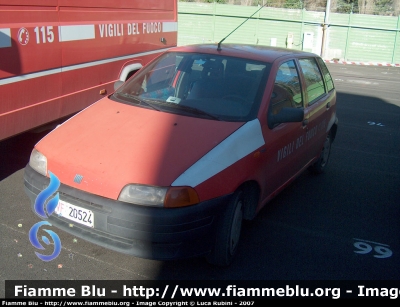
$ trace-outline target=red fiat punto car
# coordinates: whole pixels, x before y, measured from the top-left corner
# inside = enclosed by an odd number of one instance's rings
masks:
[[[323,60],[315,54],[292,50],[260,46],[226,44],[221,47],[211,44],[178,47],[169,50],[144,67],[112,94],[96,102],[59,126],[37,143],[33,150],[24,175],[25,190],[33,205],[38,194],[49,185],[49,174],[54,174],[60,181],[58,206],[49,218],[50,223],[76,236],[110,249],[144,258],[163,260],[204,255],[211,264],[229,265],[237,251],[243,219],[250,220],[276,195],[306,169],[321,174],[327,165],[331,147],[336,135],[338,120],[336,114],[336,92],[332,78]]]

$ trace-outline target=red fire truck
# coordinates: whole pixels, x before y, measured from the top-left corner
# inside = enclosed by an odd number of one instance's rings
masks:
[[[177,45],[177,0],[0,0],[0,140],[70,115],[88,106],[113,91],[114,81],[125,81],[146,63],[163,51]]]

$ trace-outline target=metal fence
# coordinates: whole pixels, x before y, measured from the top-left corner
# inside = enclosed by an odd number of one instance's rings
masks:
[[[321,55],[323,50],[323,59],[328,60],[378,63],[397,65],[400,61],[400,16],[387,16],[356,14],[348,14],[330,13],[326,29],[324,33],[325,12],[309,11],[302,9],[291,9],[264,7],[253,16],[223,42],[227,43],[232,42],[275,46],[310,51]],[[186,2],[178,2],[178,45],[213,42],[217,43],[255,12],[259,9],[253,6],[246,6],[212,3]],[[324,50],[322,48],[322,43],[325,36]]]

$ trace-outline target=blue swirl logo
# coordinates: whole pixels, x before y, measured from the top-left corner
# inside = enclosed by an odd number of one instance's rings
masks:
[[[59,192],[54,197],[50,198],[58,189],[60,185],[60,181],[53,173],[49,172],[50,178],[50,182],[48,187],[39,193],[35,201],[34,209],[37,214],[44,219],[47,219],[55,210],[58,204],[59,200]],[[47,229],[43,230],[49,235],[51,239],[54,244],[54,249],[52,255],[45,255],[35,252],[36,255],[43,261],[50,261],[56,258],[60,254],[61,250],[61,241],[56,233]],[[48,221],[41,221],[32,226],[29,232],[29,239],[32,245],[37,248],[41,250],[45,249],[39,241],[38,236],[38,232],[41,226],[45,225],[52,226]],[[48,237],[43,235],[41,238],[43,242],[48,245],[52,244]]]

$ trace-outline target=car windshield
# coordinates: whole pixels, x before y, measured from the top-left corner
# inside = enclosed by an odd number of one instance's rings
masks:
[[[167,52],[136,74],[112,95],[111,99],[121,102],[154,109],[160,111],[215,120],[232,121],[248,121],[256,117],[269,70],[270,64],[239,58],[210,55],[208,54]]]

